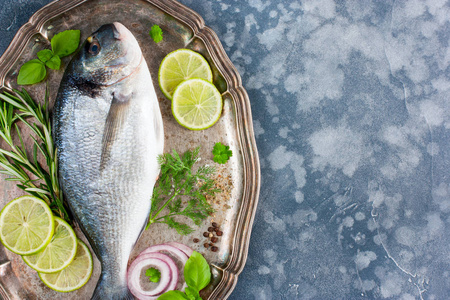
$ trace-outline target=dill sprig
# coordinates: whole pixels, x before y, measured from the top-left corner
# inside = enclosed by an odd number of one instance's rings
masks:
[[[190,218],[195,225],[200,225],[202,221],[214,212],[206,197],[208,195],[212,196],[221,191],[214,187],[215,183],[211,176],[215,171],[214,167],[210,166],[200,166],[195,173],[193,170],[194,164],[198,161],[199,147],[192,151],[186,151],[181,157],[174,149],[172,154],[169,153],[159,156],[158,160],[161,166],[161,173],[153,192],[152,203],[149,220],[146,229],[153,223],[163,223],[174,229],[181,235],[187,235],[195,230],[189,225],[180,221],[180,217]]]
[[[40,198],[44,200],[48,203],[55,214],[69,221],[69,217],[63,201],[63,194],[59,187],[57,156],[57,150],[54,144],[51,133],[51,124],[48,103],[49,95],[46,89],[45,99],[43,104],[36,103],[24,89],[21,91],[14,90],[14,95],[7,92],[0,93],[0,115],[0,136],[6,143],[10,149],[0,149],[0,173],[11,177],[5,180],[21,182],[17,186],[32,195]],[[30,135],[33,140],[33,144],[31,154],[27,149],[23,140],[21,131],[18,125],[19,121],[26,125],[34,135]],[[41,154],[46,162],[47,168],[45,169],[37,159]],[[21,144],[17,145],[13,140],[13,128]],[[33,178],[28,175],[31,174]]]

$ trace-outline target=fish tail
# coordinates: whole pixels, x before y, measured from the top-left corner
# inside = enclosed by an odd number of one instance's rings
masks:
[[[126,285],[119,287],[116,286],[117,283],[111,283],[107,280],[101,278],[97,284],[96,288],[92,296],[91,300],[134,300],[135,298]]]

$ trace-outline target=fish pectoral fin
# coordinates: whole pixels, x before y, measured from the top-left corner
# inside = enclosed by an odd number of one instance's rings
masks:
[[[101,155],[100,170],[103,170],[107,162],[110,157],[112,147],[117,138],[120,131],[125,121],[128,114],[130,100],[132,96],[132,92],[128,95],[124,95],[119,93],[114,93],[113,97],[108,114],[106,119],[105,124],[102,140],[102,150]]]

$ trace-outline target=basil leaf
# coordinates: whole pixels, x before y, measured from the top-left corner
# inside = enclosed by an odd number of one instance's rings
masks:
[[[44,64],[48,67],[55,70],[59,70],[60,68],[61,63],[61,59],[56,55],[53,56]]]
[[[66,30],[55,35],[51,40],[51,44],[53,53],[61,58],[71,54],[77,50],[80,40],[80,30]]]
[[[46,76],[46,68],[44,63],[37,59],[34,59],[27,62],[20,68],[17,80],[18,85],[27,85],[37,83],[43,80]]]
[[[49,49],[45,49],[38,52],[37,55],[40,61],[43,61],[41,62],[45,63],[53,57],[53,54],[51,50]]]
[[[191,300],[182,292],[177,290],[173,290],[165,293],[158,297],[157,300]]]
[[[200,297],[199,292],[199,291],[189,286],[185,289],[185,292],[187,296],[189,299],[190,300],[195,300],[199,298]]]
[[[198,291],[202,290],[204,288],[209,284],[211,277],[211,273],[209,265],[204,257],[198,252],[194,251],[190,257],[185,264],[184,273],[185,280],[188,286]]]

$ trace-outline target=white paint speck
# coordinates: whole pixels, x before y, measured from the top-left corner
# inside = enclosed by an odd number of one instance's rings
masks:
[[[412,229],[408,227],[404,226],[398,228],[395,232],[395,237],[397,242],[404,245],[408,246],[412,246],[417,242],[416,237],[416,232]]]
[[[288,134],[290,131],[288,127],[283,127],[279,129],[279,136],[286,139],[288,135]]]
[[[303,156],[299,155],[292,151],[287,151],[285,146],[279,146],[268,156],[268,160],[272,169],[275,171],[283,169],[289,165],[293,173],[296,184],[298,188],[302,188],[306,183],[306,171],[303,165],[303,160],[304,162]]]
[[[256,138],[257,138],[261,135],[265,133],[265,130],[262,128],[261,123],[259,120],[255,120],[253,123],[254,133]]]
[[[323,171],[327,167],[341,169],[344,174],[349,177],[352,177],[362,161],[370,154],[368,149],[365,148],[363,136],[357,132],[352,131],[345,124],[344,126],[334,127],[328,127],[313,133],[308,140],[314,152],[312,167],[319,171]]]
[[[344,218],[342,223],[345,227],[349,227],[350,229],[354,224],[354,219],[352,217],[348,216]]]
[[[258,269],[258,274],[261,275],[266,275],[270,273],[270,269],[266,266],[260,266]]]
[[[368,267],[372,261],[376,260],[377,256],[376,255],[373,251],[360,251],[362,252],[358,252],[355,258],[355,263],[358,270],[362,270]]]
[[[365,219],[365,214],[361,212],[357,212],[355,215],[355,219],[358,221],[361,221]]]
[[[431,156],[435,156],[439,154],[439,145],[437,143],[433,142],[432,142],[427,145],[427,154],[428,152]]]
[[[295,201],[300,204],[301,203],[304,201],[304,194],[300,191],[296,191],[295,194]]]
[[[428,101],[425,101],[420,104],[420,108],[422,116],[426,119],[427,123],[431,126],[437,126],[441,125],[444,120],[443,111],[443,109],[431,100],[426,100]]]

